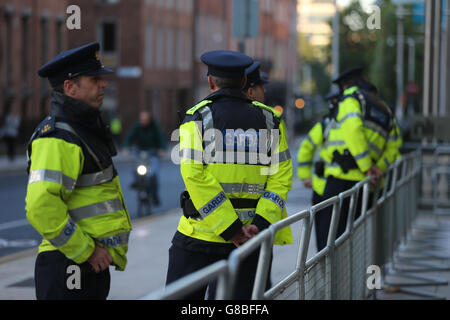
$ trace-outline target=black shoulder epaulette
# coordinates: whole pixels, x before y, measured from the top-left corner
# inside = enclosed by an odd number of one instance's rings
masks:
[[[37,126],[29,140],[27,146],[27,168],[26,170],[28,174],[29,172],[30,167],[31,163],[30,161],[31,153],[31,148],[32,142],[36,139],[40,137],[45,136],[55,131],[55,118],[52,116],[48,116]]]
[[[38,136],[45,136],[49,134],[55,130],[55,119],[53,116],[49,116],[43,120],[38,126],[36,129]]]

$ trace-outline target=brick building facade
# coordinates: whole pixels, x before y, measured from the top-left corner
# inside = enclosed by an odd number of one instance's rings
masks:
[[[82,26],[80,30],[72,30],[68,32],[69,46],[74,47],[93,41],[100,41],[102,50],[101,54],[103,63],[116,71],[114,75],[108,76],[109,85],[104,103],[104,109],[119,115],[126,132],[136,120],[140,109],[151,109],[167,133],[177,127],[176,106],[185,104],[191,95],[191,49],[192,7],[188,5],[189,0],[179,1],[145,1],[141,0],[107,1],[77,0],[76,4],[80,7],[82,14]]]
[[[105,97],[103,109],[110,115],[118,115],[122,121],[125,133],[137,119],[139,110],[150,109],[168,134],[179,125],[180,119],[177,113],[181,113],[207,94],[206,68],[200,61],[201,54],[207,50],[224,49],[238,50],[240,40],[232,35],[233,13],[233,0],[78,0],[69,2],[80,7],[81,15],[81,29],[69,30],[66,26],[68,0],[0,0],[0,84],[1,118],[9,109],[22,115],[23,123],[27,123],[31,129],[47,113],[50,87],[35,74],[40,65],[61,51],[94,41],[100,41],[102,60],[106,66],[113,68],[116,72],[106,78],[109,83]],[[247,39],[245,43],[246,53],[263,63],[263,70],[269,73],[272,81],[293,87],[296,64],[296,0],[259,0],[259,34],[257,38]]]
[[[37,75],[37,71],[40,66],[58,53],[67,48],[67,39],[65,30],[66,14],[66,2],[59,0],[0,0],[0,127],[6,115],[10,113],[20,118],[21,122],[19,139],[22,143],[30,136],[34,127],[48,112],[50,88],[47,81],[40,79]]]

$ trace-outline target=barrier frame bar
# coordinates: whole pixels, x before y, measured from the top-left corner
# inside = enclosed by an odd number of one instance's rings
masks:
[[[415,194],[414,182],[420,178],[421,166],[420,150],[406,155],[389,167],[384,187],[375,189],[369,206],[370,183],[373,177],[369,177],[355,184],[352,188],[309,208],[293,214],[282,220],[275,223],[233,251],[227,260],[222,260],[168,285],[165,289],[143,297],[151,299],[175,299],[195,290],[218,278],[217,299],[231,299],[241,261],[255,250],[259,250],[259,257],[251,299],[275,299],[294,284],[298,285],[296,291],[299,299],[303,300],[307,298],[305,278],[308,271],[319,263],[325,266],[325,288],[323,293],[325,299],[342,299],[341,294],[352,299],[364,299],[372,293],[365,285],[366,270],[354,270],[355,249],[359,249],[362,253],[363,266],[373,261],[379,245],[376,230],[376,218],[381,215],[388,219],[388,241],[384,244],[388,254],[383,257],[389,275],[393,272],[400,273],[395,268],[396,251],[406,242],[417,213],[417,197],[407,204],[404,210],[395,214],[385,214],[398,208],[399,197]],[[277,231],[296,222],[302,222],[295,268],[291,273],[266,291],[266,285],[271,259],[274,237]],[[326,247],[321,250],[308,260],[307,257],[315,216],[321,210],[332,205],[332,217]],[[343,201],[350,197],[348,217],[345,232],[336,239],[337,229]],[[347,250],[348,254],[342,258],[349,271],[349,279],[340,280],[337,273],[337,257],[341,250]],[[343,284],[338,281],[351,281],[348,290],[340,293],[338,289]],[[361,189],[362,190],[361,215],[355,219]],[[363,240],[359,243],[353,243],[357,232]],[[401,272],[404,276],[419,277],[406,272]],[[383,206],[384,212],[379,212],[379,206]]]

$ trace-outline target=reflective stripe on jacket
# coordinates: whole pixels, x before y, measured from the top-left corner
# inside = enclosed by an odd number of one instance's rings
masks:
[[[325,177],[332,176],[339,179],[357,181],[364,179],[367,172],[380,156],[386,142],[386,133],[372,122],[365,119],[363,112],[365,107],[360,105],[360,100],[350,95],[357,94],[358,88],[354,86],[344,91],[344,100],[340,102],[335,119],[333,119],[326,139],[327,141],[322,150],[320,155],[326,161],[325,172]],[[336,151],[342,155],[346,149],[349,150],[357,165],[357,168],[351,169],[345,174],[337,162],[333,162],[333,153]]]
[[[321,149],[323,142],[323,135],[324,129],[321,121],[318,121],[308,133],[305,138],[302,142],[298,151],[297,156],[297,177],[301,180],[312,178],[312,188],[317,194],[322,195],[325,189],[326,179],[320,177],[313,173],[314,159],[315,153]]]

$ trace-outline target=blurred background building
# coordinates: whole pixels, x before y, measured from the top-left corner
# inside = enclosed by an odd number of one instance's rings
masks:
[[[51,91],[46,81],[40,79],[36,73],[40,66],[61,51],[94,41],[100,41],[102,61],[117,72],[107,79],[109,84],[105,97],[103,109],[107,117],[119,117],[122,122],[122,128],[125,133],[137,119],[138,109],[150,109],[168,134],[179,125],[180,119],[178,112],[182,113],[208,94],[205,67],[199,59],[204,51],[220,49],[239,50],[243,48],[247,54],[262,62],[263,70],[268,73],[275,87],[281,87],[283,96],[276,99],[277,104],[286,105],[286,98],[293,89],[295,80],[297,64],[296,0],[253,0],[252,15],[257,17],[257,32],[252,37],[238,38],[233,35],[235,1],[224,0],[104,0],[0,0],[0,104],[0,121],[10,110],[21,118],[21,141],[25,141],[37,123],[42,120],[49,110],[49,95]],[[79,6],[81,14],[81,28],[70,30],[66,27],[66,19],[71,15],[65,11],[70,4]]]
[[[8,113],[20,118],[21,122],[19,138],[23,141],[29,137],[34,129],[34,125],[48,113],[48,101],[50,90],[47,80],[43,80],[37,76],[37,71],[40,66],[58,53],[67,48],[66,10],[67,6],[66,1],[48,0],[37,1],[33,0],[0,0],[0,127]]]
[[[341,71],[353,65],[365,65],[367,77],[377,86],[382,97],[404,120],[405,132],[411,131],[411,120],[422,122],[423,132],[437,131],[429,120],[450,114],[450,100],[447,89],[450,82],[449,39],[449,0],[195,0],[0,0],[0,127],[9,113],[21,119],[19,141],[24,146],[32,131],[48,112],[51,87],[35,73],[40,66],[61,51],[93,41],[101,42],[103,63],[117,72],[108,77],[109,85],[104,102],[105,116],[121,119],[124,134],[136,120],[139,109],[151,109],[168,135],[177,127],[185,110],[207,95],[206,68],[200,60],[201,53],[209,50],[224,49],[242,51],[262,62],[262,70],[268,73],[271,82],[267,89],[267,104],[284,108],[288,126],[291,130],[295,123],[303,132],[328,109],[322,98],[331,88],[330,80],[335,67]],[[69,30],[66,23],[71,14],[67,9],[70,4],[80,7],[80,29]],[[374,18],[373,6],[380,9],[379,28],[369,28],[367,21]],[[301,103],[295,104],[295,98],[302,98]],[[339,45],[336,49],[334,39]]]
[[[319,1],[315,0],[303,0],[298,2],[298,13],[299,15],[298,32],[316,49],[330,45],[333,32],[329,22],[335,14],[336,8],[333,0],[323,0]],[[319,55],[323,53],[319,50],[315,50],[315,53]]]

